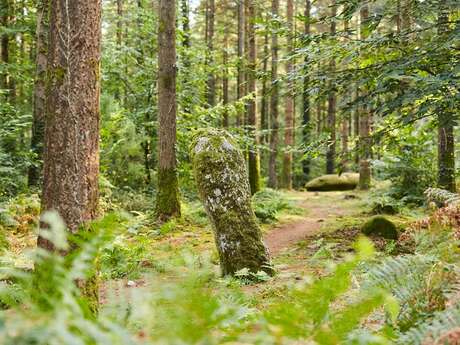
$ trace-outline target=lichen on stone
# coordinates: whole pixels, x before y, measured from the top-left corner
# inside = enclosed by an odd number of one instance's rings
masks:
[[[246,268],[253,272],[264,271],[270,274],[274,272],[270,264],[268,252],[262,240],[262,234],[253,211],[251,203],[251,195],[246,164],[242,151],[238,147],[234,139],[228,132],[214,129],[205,129],[197,132],[193,138],[190,151],[193,164],[194,175],[200,196],[214,230],[216,244],[219,254],[222,271],[223,275],[231,275],[242,269]]]

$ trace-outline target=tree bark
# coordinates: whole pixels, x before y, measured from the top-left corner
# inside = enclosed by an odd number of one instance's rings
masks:
[[[336,104],[337,100],[336,99],[335,82],[333,81],[334,75],[336,68],[336,62],[334,58],[332,58],[329,63],[329,67],[330,79],[328,89],[329,89],[328,98],[328,110],[327,125],[330,137],[328,141],[326,157],[326,174],[334,174],[336,167]],[[336,1],[332,0],[331,12],[331,20],[330,33],[333,38],[336,34],[336,20],[335,20],[337,9]]]
[[[367,190],[370,188],[371,180],[371,171],[370,166],[371,148],[370,125],[370,115],[368,105],[363,105],[360,117],[360,175],[359,188],[362,190]],[[360,38],[363,40],[367,39],[369,35],[369,8],[367,4],[364,4],[360,11]],[[367,90],[362,90],[362,98],[366,99]]]
[[[229,102],[229,71],[228,67],[229,53],[228,54],[229,47],[228,43],[229,39],[229,32],[228,23],[225,23],[224,34],[224,42],[223,61],[224,69],[222,81],[223,103],[224,107],[228,106]],[[225,110],[224,108],[223,119],[222,123],[224,128],[229,128],[229,114],[226,108]]]
[[[45,132],[46,95],[46,83],[47,61],[48,45],[49,23],[49,0],[42,0],[38,3],[37,12],[36,45],[36,67],[33,100],[33,118],[31,144],[31,151],[35,154],[34,163],[29,169],[28,174],[28,184],[32,187],[38,187],[41,183],[43,164],[42,165],[43,153],[43,148]]]
[[[311,140],[311,115],[309,89],[309,76],[308,78],[309,59],[307,55],[304,61],[305,67],[303,83],[302,103],[303,103],[302,129],[303,143],[306,148],[308,148]],[[304,21],[305,19],[304,29],[304,33],[308,40],[311,33],[311,26],[310,22],[311,18],[311,0],[306,0],[305,2]],[[309,181],[310,173],[310,168],[311,162],[310,158],[304,158],[302,162],[303,180],[305,182]],[[303,152],[306,154],[309,152]]]
[[[215,23],[215,0],[208,0],[208,14],[207,19],[208,21],[207,26],[208,30],[207,35],[207,67],[212,70],[213,68],[214,56],[214,45]],[[208,76],[207,87],[207,102],[208,106],[213,107],[216,105],[216,79],[213,71],[211,71]]]
[[[176,143],[176,117],[177,113],[176,90],[176,61],[175,28],[176,19],[175,12],[175,2],[168,0],[160,0],[159,16],[158,39],[159,48],[158,61],[159,70],[158,79],[158,95],[159,139],[158,186],[156,208],[156,212],[157,216],[160,221],[166,221],[173,217],[180,216],[179,188],[178,183],[176,155],[175,147]]]
[[[5,32],[1,37],[1,60],[4,66],[8,66],[10,58],[9,47],[9,43],[10,39],[9,34]],[[1,25],[6,28],[8,27],[9,23],[10,0],[2,0],[2,5],[0,14],[1,16]],[[0,89],[9,90],[9,76],[7,71],[4,71],[0,76]],[[8,100],[8,93],[6,93],[5,99]]]
[[[245,27],[245,21],[244,0],[238,0],[237,10],[238,12],[237,16],[238,18],[238,39],[237,37],[238,45],[237,49],[238,51],[237,80],[237,99],[240,100],[245,96],[245,82],[244,71],[245,61],[244,57]],[[243,116],[242,112],[238,112],[236,122],[236,126],[239,127],[243,125]]]
[[[438,109],[438,183],[439,188],[445,189],[451,192],[456,192],[455,171],[455,139],[454,135],[455,115],[447,104],[440,109]],[[449,30],[449,8],[446,0],[441,0],[439,4],[438,23],[438,35],[440,40],[446,40]],[[446,95],[448,92],[446,89]]]
[[[346,105],[347,110],[343,112],[342,120],[341,125],[341,159],[340,164],[339,173],[348,171],[349,157],[349,137],[351,129],[352,118],[351,113],[348,109],[351,102],[351,98],[352,90],[346,88],[343,90],[343,94]],[[344,22],[344,29],[345,39],[349,39],[349,21],[346,19]]]
[[[245,160],[242,152],[237,146],[231,135],[224,131],[218,130],[201,130],[194,138],[191,147],[191,154],[193,165],[193,170],[199,193],[211,222],[213,229],[223,275],[233,275],[244,268],[253,273],[264,271],[269,274],[273,274],[273,269],[270,264],[269,254],[262,240],[262,234],[251,206],[251,195],[247,175]]]
[[[257,94],[256,85],[256,70],[257,58],[256,35],[255,29],[256,11],[254,0],[246,0],[248,8],[248,33],[247,37],[249,50],[248,55],[248,69],[247,74],[248,78],[247,83],[248,89],[248,93],[253,94],[253,99],[248,104],[247,111],[248,127],[249,135],[251,139],[251,144],[249,148],[248,158],[249,168],[249,176],[251,191],[252,195],[256,193],[260,190],[260,164],[258,150],[258,137],[256,132],[257,128],[257,111],[256,106],[257,102],[256,98]]]
[[[283,160],[282,187],[288,189],[292,189],[292,164],[293,156],[292,151],[294,144],[294,87],[293,82],[289,79],[285,101],[285,123],[284,140],[285,150]],[[287,46],[288,54],[293,53],[294,17],[294,4],[293,0],[287,0],[287,23],[288,27],[287,40]],[[291,79],[294,67],[291,59],[288,59],[286,66],[286,72]]]
[[[267,30],[264,35],[263,63],[263,75],[262,86],[261,109],[261,119],[260,124],[262,132],[261,138],[261,142],[264,146],[267,144],[268,140],[267,134],[268,130],[269,120],[268,118],[269,114],[268,87],[267,83],[267,79],[269,52],[269,35]]]
[[[268,175],[268,186],[271,188],[278,188],[277,167],[278,145],[279,140],[278,103],[279,90],[278,79],[278,33],[273,29],[271,37],[271,50],[272,54],[271,71],[271,83],[270,112],[271,121],[270,142],[270,151]],[[272,5],[271,14],[274,19],[278,19],[279,13],[279,0],[272,0]]]
[[[100,87],[101,35],[101,15],[102,9],[101,0],[81,0],[75,1],[51,0],[50,7],[51,11],[47,79],[47,110],[45,125],[44,174],[42,200],[42,211],[56,210],[64,220],[70,232],[75,233],[83,226],[97,217],[98,197],[99,155]],[[93,278],[86,284],[78,284],[93,298],[91,306],[93,310],[97,310],[97,284]],[[54,249],[52,244],[39,235],[38,246],[50,250]]]

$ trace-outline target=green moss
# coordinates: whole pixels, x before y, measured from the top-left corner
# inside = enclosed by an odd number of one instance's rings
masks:
[[[397,240],[399,235],[396,225],[392,222],[386,218],[382,216],[375,216],[370,219],[362,226],[361,231],[364,234],[370,236],[377,236],[389,239]]]
[[[155,210],[157,218],[161,221],[164,222],[174,217],[179,217],[181,213],[180,207],[179,192],[177,173],[175,169],[161,169],[161,167],[158,171],[158,190],[156,202],[156,208]]]
[[[260,169],[260,161],[259,156],[256,151],[256,153],[249,152],[249,180],[250,184],[251,192],[253,195],[260,191],[261,190]]]
[[[243,153],[238,147],[230,134],[221,130],[211,129],[207,130],[201,130],[194,136],[191,147],[191,153],[194,175],[200,196],[212,225],[223,275],[232,275],[243,269],[248,269],[254,273],[262,270],[272,275],[273,271],[271,266],[268,253],[262,241],[262,235],[252,208],[250,187]]]
[[[346,173],[342,175],[325,175],[317,178],[313,180],[306,184],[306,189],[309,191],[339,191],[354,190],[358,186],[359,178],[359,174],[351,173]]]

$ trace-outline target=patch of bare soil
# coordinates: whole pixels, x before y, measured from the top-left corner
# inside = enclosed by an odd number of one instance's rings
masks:
[[[275,228],[265,235],[264,240],[272,255],[275,256],[279,254],[284,250],[316,234],[321,228],[323,222],[330,218],[343,216],[352,213],[347,208],[348,199],[343,194],[331,193],[321,193],[321,197],[314,193],[303,193],[306,199],[299,205],[309,211],[309,216],[301,221],[280,226]],[[318,202],[320,197],[323,202]]]

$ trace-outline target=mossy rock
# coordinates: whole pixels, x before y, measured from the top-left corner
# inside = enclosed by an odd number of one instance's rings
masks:
[[[362,226],[361,231],[364,234],[368,236],[374,236],[381,237],[387,239],[397,240],[399,235],[396,225],[393,222],[382,216],[375,216],[370,219]]]
[[[213,229],[223,275],[235,275],[238,271],[246,269],[255,274],[262,271],[272,275],[273,269],[270,263],[269,253],[262,240],[262,234],[252,207],[250,187],[244,154],[237,144],[232,135],[225,131],[214,129],[203,129],[196,132],[193,138],[190,150],[190,155],[192,160],[194,176],[198,191]]]
[[[319,191],[317,192],[326,191],[341,191],[354,190],[358,186],[359,180],[359,174],[355,173],[346,173],[339,176],[335,174],[329,175],[324,175],[320,177],[314,179],[306,184],[306,189],[309,191]]]

